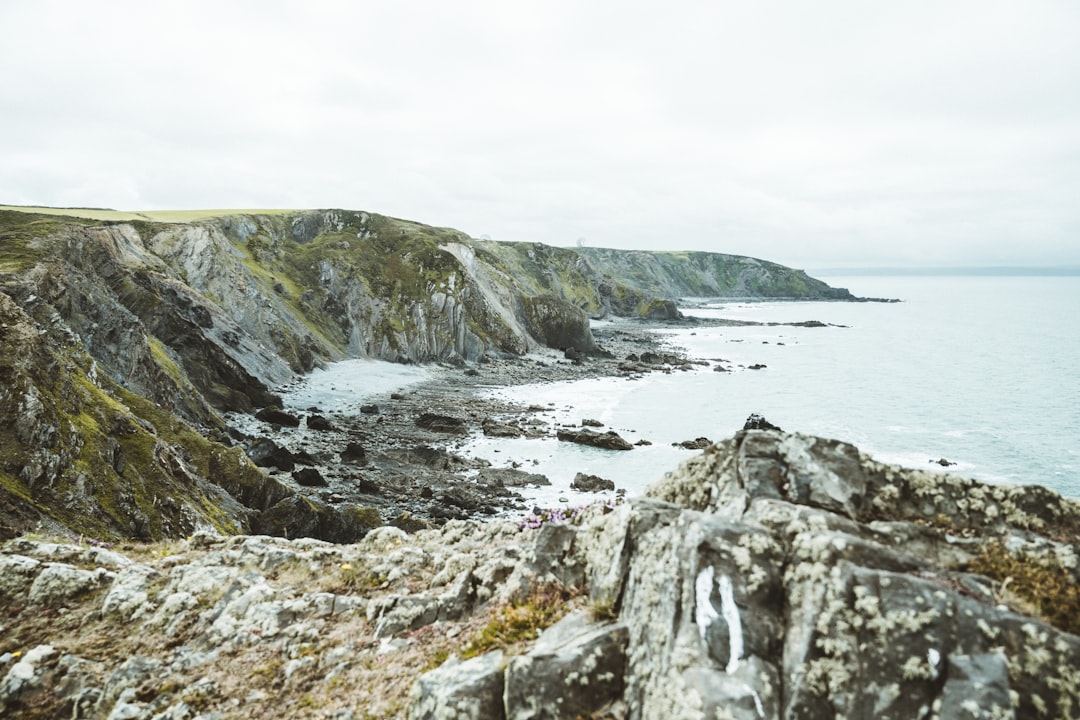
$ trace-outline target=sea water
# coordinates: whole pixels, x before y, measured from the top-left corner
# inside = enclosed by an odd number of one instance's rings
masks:
[[[823,277],[834,286],[848,287],[856,295],[901,298],[901,303],[785,302],[719,302],[684,311],[688,314],[765,322],[821,321],[828,327],[761,326],[689,328],[662,332],[668,342],[713,365],[688,372],[654,373],[639,379],[605,378],[507,388],[493,391],[505,399],[549,408],[540,416],[554,427],[595,418],[633,443],[643,439],[652,443],[627,452],[606,451],[545,439],[498,440],[476,436],[463,450],[500,466],[515,465],[548,475],[554,485],[534,492],[538,503],[579,502],[583,496],[568,497],[567,487],[577,471],[606,477],[634,496],[693,453],[671,444],[703,436],[715,441],[733,435],[754,412],[786,430],[845,440],[883,461],[941,471],[940,458],[956,463],[947,470],[988,482],[1042,485],[1076,498],[1080,492],[1080,277]],[[714,372],[716,363],[733,371]]]

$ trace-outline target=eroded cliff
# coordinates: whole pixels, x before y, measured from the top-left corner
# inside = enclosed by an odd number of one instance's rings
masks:
[[[0,521],[10,533],[46,519],[74,532],[142,537],[176,536],[198,527],[244,530],[274,503],[300,503],[289,490],[240,459],[212,460],[237,454],[219,412],[251,412],[278,402],[273,389],[320,364],[345,357],[368,357],[400,362],[474,362],[486,357],[517,356],[543,346],[571,349],[577,354],[599,352],[590,328],[589,316],[677,317],[664,285],[611,273],[580,251],[536,245],[479,241],[455,231],[362,212],[335,210],[206,215],[192,222],[104,221],[0,209],[0,295],[12,342],[3,350],[10,381],[2,398],[3,485],[7,500]],[[817,297],[821,288],[794,288],[773,265],[765,277],[754,260],[747,271],[734,270],[735,286]],[[323,537],[348,538],[366,530],[331,508],[302,506]],[[44,415],[27,398],[48,398]]]

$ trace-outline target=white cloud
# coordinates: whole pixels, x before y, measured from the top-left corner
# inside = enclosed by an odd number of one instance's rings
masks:
[[[345,207],[371,210],[503,239],[632,247],[686,247],[751,254],[801,266],[948,263],[1080,263],[1080,84],[1080,6],[1070,2],[780,2],[589,3],[409,2],[13,2],[0,6],[0,24],[10,29],[0,51],[5,90],[0,106],[0,202],[151,208],[208,207]]]

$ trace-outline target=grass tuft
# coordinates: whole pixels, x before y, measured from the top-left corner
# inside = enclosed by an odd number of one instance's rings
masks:
[[[574,606],[573,601],[580,594],[580,590],[569,589],[556,582],[535,588],[528,596],[504,605],[488,625],[478,632],[459,654],[464,659],[477,657],[495,649],[513,651],[516,646],[535,640],[542,631],[566,615]]]
[[[1002,591],[1017,609],[1033,615],[1061,630],[1074,634],[1080,634],[1080,588],[1069,571],[1046,560],[1032,557],[1024,553],[1012,554],[1001,541],[986,544],[969,567],[970,571],[984,575],[1002,584]]]

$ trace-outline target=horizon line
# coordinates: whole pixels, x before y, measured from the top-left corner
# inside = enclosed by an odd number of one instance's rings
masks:
[[[993,276],[1080,276],[1080,265],[1054,265],[1032,266],[1004,265],[982,266],[977,265],[961,266],[925,266],[909,267],[889,266],[831,267],[808,269],[804,271],[814,276]]]

